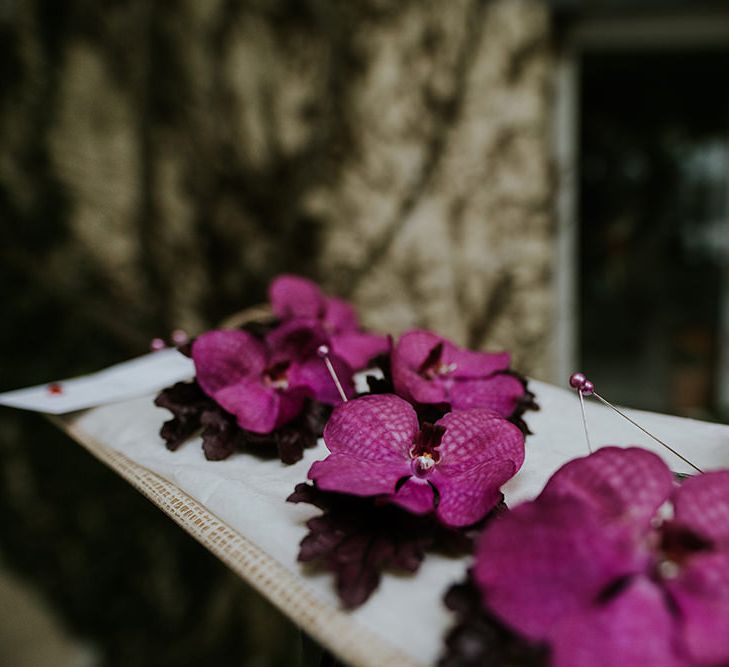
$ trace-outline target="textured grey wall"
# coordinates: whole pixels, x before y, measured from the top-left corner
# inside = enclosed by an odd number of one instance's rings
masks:
[[[301,271],[320,279],[329,290],[354,298],[370,325],[395,332],[416,325],[436,328],[466,344],[513,348],[521,369],[544,377],[549,365],[547,343],[551,322],[551,218],[546,126],[549,64],[547,13],[541,3],[531,0],[427,2],[188,2],[77,3],[49,18],[46,3],[15,4],[17,80],[7,88],[1,138],[0,180],[14,212],[34,223],[64,229],[63,242],[49,246],[41,261],[54,291],[69,292],[94,280],[92,317],[111,320],[121,307],[128,319],[108,326],[131,342],[156,327],[183,326],[197,331],[231,310],[259,300],[270,276],[282,270]],[[62,201],[49,220],[34,220],[39,199],[52,195]],[[27,248],[12,260],[22,269],[37,272],[39,256]],[[44,154],[43,175],[27,157],[31,146]],[[50,41],[41,22],[59,23]]]

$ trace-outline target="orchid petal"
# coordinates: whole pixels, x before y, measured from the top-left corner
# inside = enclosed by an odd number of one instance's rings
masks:
[[[636,667],[658,666],[665,667],[689,667],[689,663],[677,657],[674,645],[675,624],[658,587],[647,579],[639,578],[629,584],[627,588],[605,603],[591,606],[581,613],[558,625],[552,644],[552,666],[557,667]]]
[[[344,360],[355,370],[365,369],[372,359],[389,351],[391,342],[387,336],[352,331],[333,335],[331,339],[333,352]]]
[[[478,545],[474,576],[482,592],[484,604],[502,620],[532,640],[548,640],[557,624],[572,615],[588,612],[601,594],[620,578],[641,571],[646,557],[639,552],[628,531],[609,529],[589,507],[567,498],[551,498],[525,503],[496,518],[485,528]]]
[[[393,364],[404,365],[413,369],[419,369],[428,358],[434,348],[446,340],[432,332],[425,330],[411,330],[401,335],[397,343],[393,352]]]
[[[514,472],[520,468],[524,460],[524,436],[519,428],[496,413],[485,409],[476,409],[463,411],[450,412],[436,423],[447,428],[438,448],[440,458],[438,466],[441,473],[446,476],[460,474],[488,461],[510,461]]]
[[[433,510],[435,499],[433,489],[427,481],[412,477],[403,484],[403,485],[391,499],[392,502],[402,507],[415,514],[425,514]]]
[[[329,455],[326,459],[313,463],[308,473],[308,478],[314,480],[319,488],[326,491],[340,492],[358,496],[365,496],[394,493],[398,480],[409,472],[408,463],[401,459],[399,467],[388,461],[366,460],[352,457],[347,454],[334,453]]]
[[[282,274],[272,281],[269,288],[269,300],[275,315],[281,319],[287,319],[295,317],[318,318],[322,316],[325,306],[324,297],[319,287],[313,282],[302,277],[290,274]]]
[[[676,579],[666,581],[666,587],[670,593],[682,616],[682,632],[686,649],[693,659],[702,664],[729,664],[729,548],[715,553],[698,553],[691,556],[683,567]]]
[[[196,338],[192,346],[192,357],[195,365],[197,381],[205,393],[214,398],[214,394],[221,389],[247,379],[260,377],[266,366],[266,353],[264,345],[249,333],[235,330],[215,330],[204,333]]]
[[[325,310],[323,318],[323,323],[328,332],[335,333],[341,333],[355,331],[359,328],[358,318],[355,310],[349,302],[341,299],[331,297],[325,299]]]
[[[337,405],[341,403],[342,399],[334,382],[323,360],[316,356],[300,363],[292,363],[287,375],[290,387],[306,387],[317,401],[330,405]],[[347,364],[336,356],[332,355],[330,361],[347,397],[354,396],[353,372]]]
[[[490,353],[460,348],[452,344],[444,346],[444,363],[456,365],[452,375],[457,378],[475,378],[484,377],[509,368],[511,359],[509,352]]]
[[[702,536],[721,545],[729,546],[729,470],[710,472],[686,479],[674,493],[673,501],[676,521]]]
[[[497,374],[482,378],[465,380],[454,378],[449,389],[449,402],[454,410],[463,410],[471,408],[488,408],[497,412],[504,417],[508,417],[512,415],[518,406],[519,400],[525,393],[523,384],[518,378],[507,374]]]
[[[429,479],[439,491],[440,499],[437,509],[437,516],[444,524],[452,526],[467,526],[480,520],[502,500],[501,486],[515,474],[517,468],[512,460],[493,460],[456,475],[444,475],[441,467],[437,467]]]
[[[266,343],[270,350],[270,363],[274,364],[281,361],[300,360],[315,356],[320,345],[328,343],[329,339],[318,320],[303,318],[293,318],[281,324],[269,332],[266,337]]]
[[[446,339],[426,330],[413,330],[402,335],[393,350],[391,360],[393,383],[398,394],[413,402],[429,404],[448,403],[453,409],[490,408],[507,417],[513,414],[525,392],[522,380],[502,372],[508,369],[510,358],[508,353],[493,354],[462,349]]]
[[[400,396],[414,403],[432,404],[449,403],[448,392],[442,384],[426,379],[413,370],[397,363],[393,353],[392,366],[392,377],[395,391]]]
[[[447,393],[443,387],[420,375],[419,370],[436,347],[442,342],[441,338],[432,332],[420,330],[415,330],[403,334],[399,339],[392,352],[391,359],[391,366],[393,382],[396,393],[411,401],[421,403],[441,403],[447,401]]]
[[[280,425],[280,395],[275,390],[263,387],[259,382],[247,380],[221,389],[214,393],[213,398],[223,409],[235,416],[241,428],[257,433],[269,433]]]
[[[416,414],[412,406],[404,400],[394,395],[367,395],[339,406],[335,409],[324,430],[324,440],[331,453],[342,453],[361,460],[369,461],[390,462],[398,465],[403,461],[410,461],[409,453],[419,428]]]
[[[628,518],[630,524],[640,529],[647,528],[658,508],[669,498],[674,488],[673,474],[658,456],[644,449],[633,447],[624,449],[616,447],[604,447],[589,456],[570,461],[559,469],[551,478],[540,495],[539,499],[558,498],[568,498],[587,505],[610,518]]]

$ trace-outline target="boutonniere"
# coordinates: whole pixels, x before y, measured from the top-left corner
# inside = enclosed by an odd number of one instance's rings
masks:
[[[244,330],[215,330],[204,333],[185,345],[181,350],[192,358],[195,366],[195,380],[162,390],[154,403],[173,412],[173,418],[162,425],[161,436],[172,451],[194,434],[200,432],[205,456],[210,460],[222,460],[241,448],[263,454],[275,452],[284,463],[294,463],[302,458],[304,448],[316,445],[330,411],[341,399],[316,351],[323,344],[337,348],[331,355],[331,362],[341,381],[345,395],[353,395],[353,374],[376,356],[389,351],[389,338],[362,331],[351,306],[342,300],[326,298],[315,284],[305,279],[286,275],[276,279],[269,290],[271,305],[276,319],[266,323],[246,325]]]
[[[500,414],[488,408],[448,411],[433,422],[427,421],[410,402],[394,394],[370,394],[344,403],[335,408],[324,429],[324,441],[330,454],[312,465],[307,476],[314,484],[300,484],[289,501],[313,503],[325,512],[308,522],[309,533],[302,542],[299,560],[306,562],[315,561],[335,574],[337,590],[345,607],[362,604],[377,587],[383,570],[389,567],[415,573],[428,549],[438,549],[469,553],[472,539],[485,520],[502,505],[501,486],[517,473],[524,460],[524,431]]]
[[[525,386],[521,379],[510,371],[511,358],[508,352],[486,353],[461,348],[447,339],[429,331],[415,330],[406,333],[399,339],[392,353],[391,367],[394,392],[413,403],[432,405],[444,404],[455,411],[473,408],[488,408],[505,417],[511,416],[525,399]]]
[[[324,428],[324,441],[330,453],[326,459],[313,463],[307,476],[322,490],[369,497],[378,497],[417,514],[433,513],[441,523],[453,527],[471,525],[482,519],[501,499],[500,488],[522,465],[524,458],[524,436],[518,428],[496,413],[485,409],[450,412],[434,424],[420,423],[413,407],[406,401],[394,395],[372,395],[359,398],[337,407]]]

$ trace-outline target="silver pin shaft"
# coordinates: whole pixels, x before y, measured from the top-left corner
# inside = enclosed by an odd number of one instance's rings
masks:
[[[581,390],[578,390],[579,397],[582,416],[583,425],[585,433],[586,441],[589,453],[592,454],[593,450],[592,448],[587,421],[583,394]]]
[[[648,431],[612,404],[597,393],[593,392],[593,396],[603,403],[644,433],[664,447],[699,473],[704,473],[701,469],[686,458],[666,443]],[[582,392],[580,392],[580,398],[582,401]],[[583,408],[583,420],[584,418],[584,406]]]

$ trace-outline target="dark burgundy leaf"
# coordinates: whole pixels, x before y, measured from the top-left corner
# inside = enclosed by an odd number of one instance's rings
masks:
[[[430,423],[432,424],[438,421],[450,411],[450,405],[446,403],[434,404],[418,404],[420,403],[414,405],[418,418],[420,424]]]
[[[202,436],[202,447],[207,460],[216,461],[225,459],[245,444],[245,432],[239,428],[233,417],[216,406],[217,409],[206,410],[201,417],[201,422],[203,427]]]
[[[180,353],[189,358],[192,358],[192,346],[195,339],[193,338],[184,343],[176,348]]]
[[[172,386],[161,391],[155,399],[154,403],[159,407],[169,410],[174,418],[164,423],[159,435],[165,440],[168,449],[174,450],[201,428],[200,418],[203,411],[212,408],[215,404],[202,391],[196,381],[189,382],[179,382]]]
[[[204,393],[195,380],[188,382],[178,382],[172,386],[162,390],[155,399],[154,403],[158,406],[169,410],[176,416],[184,416],[189,414],[198,413],[212,402]]]
[[[273,433],[276,450],[281,461],[287,464],[293,464],[300,460],[303,456],[304,449],[315,446],[318,439],[322,435],[325,424],[331,412],[331,407],[312,400],[307,400],[302,411],[295,420],[277,430]]]
[[[390,394],[394,393],[394,388],[392,380],[390,358],[390,354],[384,354],[376,357],[370,362],[370,367],[380,369],[384,377],[380,378],[373,375],[367,375],[366,379],[369,389],[368,393],[375,394]]]
[[[439,667],[481,667],[486,664],[492,667],[544,667],[547,663],[548,654],[546,648],[529,643],[508,629],[483,608],[479,591],[473,582],[470,570],[464,582],[452,586],[447,592],[444,598],[445,605],[456,614],[457,622],[445,638],[446,651],[438,663]]]
[[[266,335],[281,322],[277,319],[272,317],[264,320],[258,320],[247,322],[239,326],[239,329],[247,332],[259,339],[264,339]]]
[[[337,591],[343,606],[349,609],[357,607],[366,601],[379,584],[383,571],[391,569],[412,573],[418,570],[427,550],[439,550],[454,554],[469,554],[473,546],[473,531],[449,529],[438,523],[433,516],[417,516],[377,498],[362,498],[338,493],[324,492],[306,483],[298,485],[287,500],[295,503],[304,502],[323,509],[323,514],[308,521],[309,532],[300,544],[299,561],[313,562],[335,574]]]
[[[200,426],[199,421],[195,420],[185,420],[174,418],[163,423],[160,431],[160,435],[165,441],[167,447],[170,451],[174,451],[184,442],[195,434],[199,430]]]
[[[298,483],[294,490],[286,500],[292,503],[305,503],[313,505],[321,509],[327,508],[329,504],[325,493],[321,491],[311,484],[307,483]]]
[[[276,438],[277,452],[280,460],[286,464],[293,464],[300,460],[303,456],[303,451],[305,447],[311,446],[316,444],[316,437],[309,433],[292,428],[283,427],[279,431]]]
[[[332,407],[316,401],[311,400],[306,403],[302,412],[297,421],[301,423],[302,428],[306,430],[317,438],[321,437],[325,426],[332,412]]]
[[[519,380],[522,384],[524,388],[524,393],[520,398],[514,412],[510,415],[509,420],[521,429],[525,436],[532,435],[532,433],[525,421],[523,417],[527,411],[539,411],[540,407],[535,399],[535,394],[529,390],[527,378],[516,371],[510,370],[500,372],[502,374],[511,375]]]
[[[292,464],[301,459],[305,448],[315,446],[331,413],[331,407],[309,399],[299,416],[293,421],[270,434],[260,435],[241,429],[233,417],[203,393],[195,380],[188,382],[180,382],[161,391],[155,400],[155,404],[172,412],[174,418],[163,423],[160,434],[169,449],[174,451],[185,441],[202,429],[203,450],[207,459],[218,461],[245,447],[252,453],[271,457],[278,456],[283,463]]]

